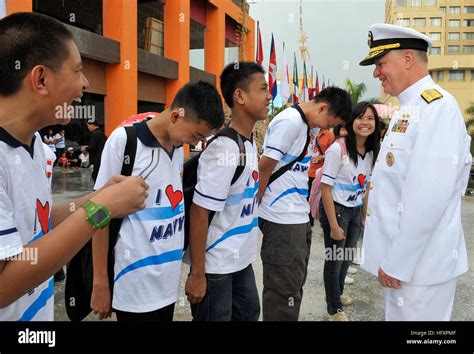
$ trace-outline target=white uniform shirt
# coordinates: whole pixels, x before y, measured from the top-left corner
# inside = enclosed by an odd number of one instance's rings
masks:
[[[358,154],[358,163],[356,167],[348,155],[341,158],[341,147],[338,142],[334,142],[327,150],[325,156],[325,161],[323,167],[323,174],[321,178],[321,182],[333,187],[332,192],[333,200],[338,203],[348,207],[355,207],[362,206],[366,191],[366,187],[370,180],[373,158],[373,151],[367,152],[364,157]]]
[[[34,247],[24,251],[23,246],[35,241],[51,230],[50,214],[52,207],[52,201],[50,184],[46,176],[46,158],[42,142],[39,134],[35,134],[33,148],[24,145],[13,137],[2,128],[0,128],[0,185],[0,260],[7,260],[11,256],[26,257],[18,260],[31,262],[33,264],[38,261]],[[52,277],[33,289],[10,305],[0,310],[0,321],[54,321],[54,285]]]
[[[257,149],[255,143],[241,136],[246,152],[246,165],[240,177],[231,185],[239,155],[239,148],[235,141],[225,136],[220,136],[206,147],[199,159],[197,182],[193,199],[193,203],[209,210],[216,211],[209,228],[206,247],[205,272],[212,274],[228,274],[242,270],[257,259],[258,221],[258,172]],[[185,254],[185,262],[190,263],[188,253]]]
[[[260,206],[259,216],[264,219],[275,223],[286,224],[300,224],[309,222],[309,204],[307,200],[309,178],[308,173],[311,157],[312,146],[309,146],[306,155],[301,161],[296,163],[287,171],[267,187],[263,196]],[[300,112],[296,108],[290,107],[281,112],[272,120],[267,129],[263,149],[263,155],[278,161],[273,173],[299,157],[305,145],[307,137],[307,125],[303,120]],[[319,129],[314,129],[314,134],[317,135]]]
[[[467,255],[461,220],[461,196],[465,189],[466,173],[469,173],[471,157],[469,152],[470,138],[466,132],[464,120],[457,103],[451,95],[433,82],[430,76],[426,76],[400,94],[401,109],[392,118],[382,145],[373,173],[363,245],[363,268],[377,276],[379,266],[390,276],[413,285],[432,285],[447,281],[467,271]],[[444,96],[428,104],[420,95],[427,89],[435,89]]]
[[[56,145],[53,143],[45,143],[51,150],[52,152],[56,152]],[[56,135],[52,136],[45,135],[44,138],[44,140],[49,140],[56,139]]]
[[[55,147],[58,149],[64,149],[65,147],[65,137],[62,135],[58,133],[54,136],[54,139],[58,139],[59,140],[56,144]]]
[[[161,146],[149,129],[145,121],[137,124],[137,151],[132,176],[141,175],[149,186],[146,208],[123,219],[115,249],[114,283],[112,308],[129,312],[151,312],[169,305],[177,301],[181,269],[184,240],[184,206],[181,175],[184,157],[182,147],[175,149],[171,158]],[[126,133],[124,128],[117,128],[106,142],[102,155],[102,161],[94,189],[100,189],[110,177],[121,172],[126,142]]]

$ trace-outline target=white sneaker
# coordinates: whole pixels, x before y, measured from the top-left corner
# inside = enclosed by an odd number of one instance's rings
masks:
[[[345,294],[342,294],[340,297],[342,305],[344,306],[348,306],[352,304],[353,303],[353,299],[349,296]]]
[[[354,274],[358,273],[358,269],[356,267],[350,266],[349,267],[347,273],[350,274]]]
[[[354,279],[348,276],[346,276],[345,279],[344,283],[346,284],[344,285],[352,285],[354,283]]]
[[[345,312],[339,309],[336,314],[332,315],[329,315],[328,318],[329,321],[349,321],[349,320]]]

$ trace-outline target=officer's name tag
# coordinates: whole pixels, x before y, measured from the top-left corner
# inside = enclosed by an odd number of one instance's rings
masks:
[[[409,123],[408,119],[398,119],[398,120],[394,125],[391,131],[393,132],[400,133],[405,133],[410,123]]]

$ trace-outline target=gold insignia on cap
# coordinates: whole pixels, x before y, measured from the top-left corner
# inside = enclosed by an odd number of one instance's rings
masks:
[[[386,156],[386,162],[389,167],[393,166],[393,165],[395,162],[395,158],[393,153],[392,152],[388,152]]]
[[[421,95],[421,96],[428,104],[438,99],[443,97],[443,96],[440,92],[435,89],[426,89]]]
[[[389,49],[392,49],[400,47],[400,43],[392,43],[394,44],[390,44],[378,46],[370,49],[369,52],[370,53],[377,51],[381,51]]]
[[[370,48],[372,44],[373,40],[373,35],[371,31],[369,31],[368,34],[368,43],[367,41],[369,48]]]

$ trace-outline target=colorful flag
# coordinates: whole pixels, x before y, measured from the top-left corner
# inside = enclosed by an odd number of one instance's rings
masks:
[[[262,65],[264,57],[263,54],[263,50],[261,34],[259,25],[259,21],[257,21],[257,41],[256,58],[256,62],[260,65]]]
[[[306,66],[306,62],[304,60],[304,64],[303,81],[303,102],[309,101],[308,83]]]
[[[288,67],[286,59],[285,44],[284,42],[283,45],[283,70],[280,87],[280,93],[282,105],[286,104],[290,96],[289,78],[288,75]]]
[[[274,100],[277,95],[277,68],[276,53],[273,34],[272,32],[271,50],[270,54],[269,67],[269,90],[271,93]]]
[[[316,78],[315,89],[315,93],[316,95],[319,94],[320,90],[319,80],[317,71],[316,73]]]
[[[294,98],[293,103],[298,103],[299,99],[298,91],[299,89],[299,81],[297,67],[296,53],[294,53],[294,62],[293,75],[294,93]]]

